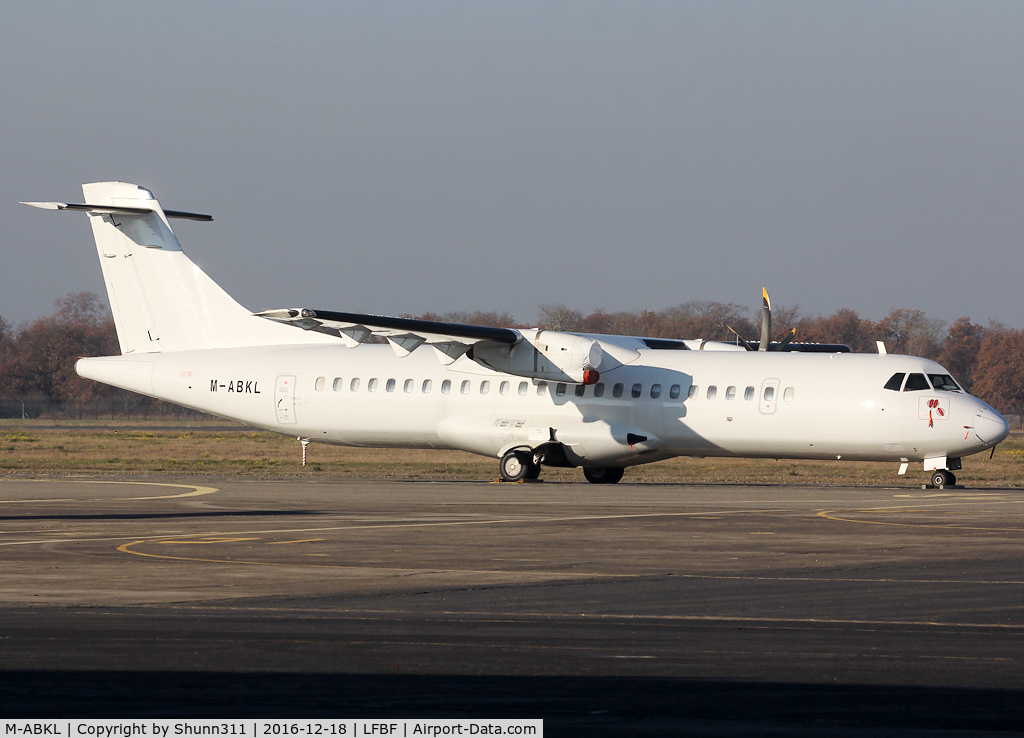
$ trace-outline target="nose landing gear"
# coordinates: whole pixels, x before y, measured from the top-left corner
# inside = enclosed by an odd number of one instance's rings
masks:
[[[935,487],[939,488],[952,486],[956,484],[956,477],[951,471],[945,470],[934,470],[931,476],[931,484]]]

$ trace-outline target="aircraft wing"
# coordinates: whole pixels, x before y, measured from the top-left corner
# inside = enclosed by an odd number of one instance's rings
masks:
[[[444,364],[452,363],[476,344],[513,346],[523,338],[517,330],[385,316],[315,310],[304,308],[290,308],[259,311],[255,315],[303,329],[315,331],[338,337],[349,347],[354,347],[374,336],[384,337],[400,357],[406,356],[423,344],[433,346]]]

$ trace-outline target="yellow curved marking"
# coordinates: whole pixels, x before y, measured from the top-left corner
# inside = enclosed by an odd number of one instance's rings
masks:
[[[133,546],[146,543],[146,538],[117,546],[119,552],[150,558],[194,562],[265,566],[285,566],[309,568],[329,568],[345,570],[361,570],[374,569],[382,571],[405,572],[405,576],[412,576],[453,571],[466,574],[511,575],[525,579],[551,580],[602,579],[647,579],[649,574],[616,574],[575,572],[519,571],[427,568],[423,569],[397,568],[367,565],[349,566],[334,564],[315,564],[292,562],[271,562],[213,559],[155,554],[132,550]],[[828,580],[807,576],[758,576],[727,574],[684,574],[670,575],[686,579],[754,581],[795,581],[819,583],[823,581],[868,583],[909,584],[978,584],[1008,586],[1024,585],[1024,580],[972,581],[949,579],[904,579],[849,577],[832,578]],[[784,622],[889,624],[893,625],[914,624],[919,625],[1024,629],[1024,625],[946,623],[931,621],[890,621],[769,618],[730,616],[666,616],[594,615],[590,617],[635,617],[657,619],[721,620]],[[299,542],[303,541],[287,541],[282,543]],[[664,574],[653,574],[658,578]]]
[[[335,564],[315,564],[292,562],[267,562],[247,560],[225,560],[155,554],[132,550],[132,546],[147,543],[146,538],[117,546],[117,551],[144,557],[159,559],[208,563],[285,567],[322,568],[329,568],[347,570],[364,570],[371,569],[395,572],[405,572],[407,576],[450,572],[492,575],[512,575],[529,579],[548,580],[552,578],[567,579],[612,579],[635,578],[633,574],[596,574],[561,572],[512,572],[500,570],[445,569],[438,567],[431,567],[423,569],[397,568],[368,565],[350,566]]]
[[[298,543],[315,542],[325,541],[327,539],[321,538],[316,538],[312,539],[308,539],[289,541],[278,541],[270,542],[265,545],[277,545]]]
[[[139,544],[146,543],[145,539],[135,541],[118,546],[116,550],[120,552],[146,557],[161,559],[201,562],[210,563],[243,564],[273,566],[284,566],[289,565],[275,562],[236,561],[230,560],[217,560],[189,557],[162,555],[154,554],[131,550],[131,547]]]
[[[170,495],[117,498],[120,501],[151,500],[183,498],[208,495],[218,492],[218,488],[187,484],[160,483],[146,482],[129,482],[117,481],[112,483],[134,485],[168,487],[182,489],[190,489],[193,491],[183,493]],[[111,483],[96,480],[90,483]]]
[[[654,513],[623,515],[551,517],[534,519],[526,518],[515,518],[472,521],[427,522],[403,521],[377,524],[326,526],[276,529],[263,529],[226,532],[219,535],[241,535],[258,534],[262,536],[274,534],[322,533],[327,532],[415,527],[460,526],[471,526],[505,524],[532,522],[543,523],[594,520],[607,520],[661,517],[693,517],[697,519],[707,513],[699,512],[660,513]],[[125,534],[101,537],[51,539],[8,542],[0,542],[0,546],[35,545],[42,543],[97,542],[124,540]],[[785,508],[775,509],[770,508],[756,511],[760,513],[785,513],[791,511]],[[719,510],[715,512],[721,515],[733,515],[748,514],[744,511]],[[193,538],[194,534],[180,534],[179,538]],[[164,536],[169,539],[175,536]]]
[[[211,544],[250,541],[261,540],[258,538],[241,538],[236,537],[232,538],[216,538],[201,540],[165,540],[158,542],[162,544],[191,544],[195,545],[200,544]]]
[[[59,482],[79,484],[115,484],[166,487],[192,490],[191,492],[169,495],[120,498],[114,498],[118,501],[125,501],[170,499],[192,497],[212,494],[219,491],[218,488],[187,484],[145,482],[110,480],[63,480],[35,479],[26,481],[43,482]],[[24,500],[23,502],[79,501],[74,498],[68,498],[59,500]],[[17,501],[4,501],[8,503]]]
[[[499,518],[479,520],[421,521],[400,519],[384,523],[358,524],[294,528],[260,529],[233,531],[232,534],[241,535],[258,534],[262,535],[277,534],[319,533],[341,531],[408,528],[461,527],[529,523],[547,523],[612,520],[627,520],[664,517],[671,518],[699,517],[710,513],[702,512],[656,512],[648,513],[606,515],[585,515],[530,518]],[[711,512],[718,515],[748,515],[751,511],[741,510],[716,510]],[[792,512],[787,508],[767,508],[755,510],[758,514],[781,513]],[[181,536],[190,538],[191,534]]]
[[[992,532],[1024,532],[1024,528],[1009,528],[974,526],[897,522],[865,520],[841,517],[832,513],[837,511],[828,510],[817,513],[818,517],[834,521],[900,527],[933,528],[937,529],[983,531]],[[877,514],[887,513],[920,512],[915,510],[883,509],[877,510],[865,510],[864,513]]]

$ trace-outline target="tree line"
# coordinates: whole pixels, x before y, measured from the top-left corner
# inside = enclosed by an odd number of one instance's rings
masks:
[[[54,301],[54,314],[14,327],[0,315],[0,417],[97,418],[101,416],[143,418],[156,416],[182,418],[210,418],[205,414],[79,377],[75,371],[74,364],[80,357],[119,355],[120,350],[113,321],[109,309],[93,292],[70,293]]]
[[[13,417],[46,415],[65,417],[169,415],[195,417],[195,412],[78,377],[73,366],[79,357],[119,354],[119,346],[109,310],[96,294],[81,291],[56,299],[54,314],[14,327],[0,316],[0,416]],[[1024,331],[993,322],[981,326],[964,316],[950,324],[929,317],[921,310],[895,308],[879,321],[863,318],[851,309],[840,309],[829,315],[805,315],[797,307],[773,310],[773,338],[779,338],[795,328],[798,341],[848,344],[855,352],[876,352],[876,341],[883,341],[889,353],[908,354],[934,359],[947,368],[964,388],[1005,414],[1024,415]],[[551,330],[731,341],[735,338],[727,325],[751,341],[760,336],[760,312],[731,303],[695,301],[664,309],[611,312],[596,309],[588,314],[559,304],[540,306],[538,322],[529,325],[517,322],[511,314],[490,312],[429,313],[411,317],[457,323],[507,327],[538,327]]]

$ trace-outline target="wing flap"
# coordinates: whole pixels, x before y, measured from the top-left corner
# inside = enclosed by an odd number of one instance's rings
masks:
[[[520,330],[363,314],[313,310],[305,308],[285,308],[256,312],[257,316],[301,328],[337,336],[349,347],[355,347],[374,336],[385,338],[400,359],[406,357],[422,345],[430,345],[443,365],[450,365],[465,354],[477,363],[497,371],[542,380],[580,384],[597,383],[600,370],[606,370],[639,357],[639,352],[609,343],[606,350],[596,337],[579,334],[533,329]]]
[[[306,308],[286,308],[260,311],[255,315],[301,328],[338,336],[348,347],[354,347],[374,336],[385,338],[400,358],[407,356],[425,343],[436,349],[443,363],[450,364],[464,354],[474,345],[482,343],[512,346],[522,339],[521,333],[512,329],[478,326],[375,315],[313,310]]]

